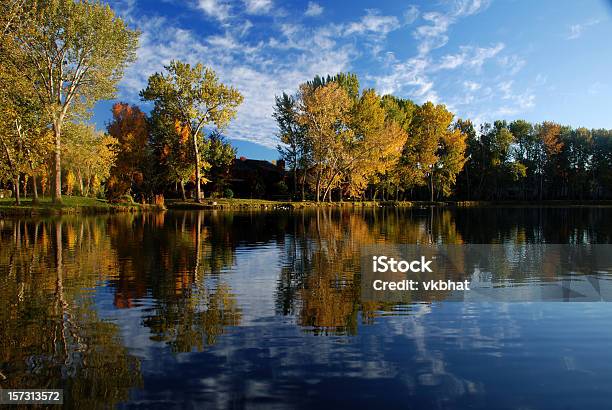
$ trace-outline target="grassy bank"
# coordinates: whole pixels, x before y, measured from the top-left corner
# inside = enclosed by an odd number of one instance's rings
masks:
[[[348,208],[373,207],[408,207],[430,205],[438,205],[443,206],[447,204],[440,202],[436,202],[432,203],[428,202],[391,201],[354,201],[332,202],[297,201],[293,202],[287,201],[280,201],[257,199],[209,199],[199,203],[194,201],[166,200],[166,205],[168,209],[180,209],[184,210],[195,209],[223,209],[228,210],[251,209],[293,209],[341,207]]]
[[[74,196],[62,196],[62,204],[58,205],[52,203],[51,198],[41,198],[38,204],[33,204],[30,197],[21,201],[21,205],[15,205],[13,198],[6,198],[0,199],[0,216],[27,215],[50,215],[73,214],[98,214],[122,212],[135,212],[156,210],[160,209],[153,205],[146,205],[135,203],[110,203],[104,200],[93,198]]]
[[[256,199],[206,199],[200,204],[192,200],[185,201],[179,200],[166,200],[167,209],[193,210],[204,209],[237,210],[244,209],[262,209],[266,210],[283,209],[293,209],[342,207],[349,208],[372,207],[393,207],[402,208],[435,206],[444,207],[474,208],[481,207],[608,207],[612,206],[612,200],[601,200],[597,201],[589,200],[578,201],[572,200],[528,201],[448,201],[440,202],[418,201],[355,201],[331,202],[297,201],[293,202]]]
[[[364,208],[381,207],[402,208],[436,206],[443,207],[476,208],[481,207],[612,207],[612,201],[608,200],[595,201],[591,200],[577,201],[573,200],[529,201],[453,201],[439,202],[417,201],[356,201],[330,202],[298,201],[294,202],[258,199],[205,199],[201,204],[194,201],[166,200],[166,208],[180,210],[197,210],[201,209],[236,210],[256,209],[263,210],[284,210],[315,208]],[[135,212],[159,210],[157,206],[126,202],[122,203],[111,203],[100,199],[74,196],[64,196],[61,205],[52,204],[50,197],[41,199],[38,204],[33,204],[30,198],[23,200],[21,205],[17,206],[12,198],[0,199],[0,217],[16,215],[50,215],[73,214],[99,214],[123,212]]]

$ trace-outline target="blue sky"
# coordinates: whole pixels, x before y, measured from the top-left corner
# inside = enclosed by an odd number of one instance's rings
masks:
[[[173,59],[208,65],[217,71],[221,80],[238,88],[246,98],[237,116],[225,133],[241,154],[251,158],[276,159],[276,128],[272,115],[274,96],[286,91],[294,93],[299,84],[319,74],[324,75],[345,71],[357,72],[363,88],[375,87],[380,93],[392,93],[421,103],[428,100],[445,104],[459,117],[470,118],[477,123],[499,119],[521,118],[536,122],[550,120],[574,126],[612,128],[612,5],[609,0],[557,1],[499,0],[379,1],[181,0],[108,0],[114,10],[142,32],[137,62],[130,67],[120,85],[118,100],[139,104],[147,111],[150,107],[139,101],[138,93],[146,84],[147,78]],[[96,105],[94,119],[100,128],[109,120],[111,101]]]

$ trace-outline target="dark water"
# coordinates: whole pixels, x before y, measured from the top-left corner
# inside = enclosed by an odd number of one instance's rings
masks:
[[[391,306],[360,303],[359,288],[352,279],[359,270],[360,246],[375,243],[612,243],[612,208],[510,208],[506,209],[318,211],[253,213],[199,212],[44,219],[0,220],[0,388],[64,388],[66,406],[84,409],[115,406],[129,408],[380,408],[571,409],[612,408],[612,303],[425,303]]]

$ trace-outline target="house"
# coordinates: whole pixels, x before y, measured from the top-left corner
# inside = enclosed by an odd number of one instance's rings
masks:
[[[246,198],[268,198],[286,196],[287,192],[285,181],[286,174],[285,167],[285,162],[282,160],[272,162],[264,160],[249,159],[245,157],[241,157],[234,160],[231,168],[229,182],[235,197]]]

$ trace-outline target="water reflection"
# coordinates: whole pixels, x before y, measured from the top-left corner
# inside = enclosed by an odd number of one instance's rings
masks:
[[[611,317],[605,309],[578,313],[579,307],[562,307],[564,318],[584,327],[578,336],[563,333],[568,329],[546,307],[425,304],[384,305],[380,303],[360,304],[358,277],[362,244],[436,243],[612,243],[612,210],[605,208],[494,208],[457,210],[441,209],[324,209],[299,212],[187,212],[45,219],[0,220],[0,300],[5,301],[0,313],[0,388],[46,387],[66,389],[66,401],[79,408],[131,403],[182,404],[206,402],[213,407],[289,403],[302,408],[349,392],[359,405],[432,404],[436,396],[456,405],[478,396],[477,407],[491,406],[490,398],[503,396],[496,383],[485,379],[495,373],[495,365],[475,365],[472,361],[488,357],[507,367],[506,357],[523,366],[542,346],[532,341],[540,340],[536,329],[546,328],[573,344],[588,336],[595,348],[612,340],[597,327]],[[591,368],[595,358],[587,353],[567,355],[561,341],[549,339],[549,347],[569,369]],[[612,376],[609,365],[590,375]],[[376,391],[394,391],[381,402]],[[601,395],[611,390],[594,383]]]
[[[4,301],[0,313],[0,352],[2,377],[1,388],[64,388],[66,402],[77,408],[93,408],[102,403],[113,404],[127,399],[130,388],[143,385],[139,362],[123,345],[115,324],[100,320],[90,297],[91,291],[103,277],[116,271],[114,253],[108,237],[104,233],[105,225],[94,219],[62,221],[1,221],[0,256],[0,300]]]

